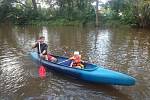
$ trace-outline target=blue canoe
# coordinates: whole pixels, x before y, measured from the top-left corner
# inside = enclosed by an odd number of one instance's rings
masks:
[[[136,80],[136,79],[128,75],[118,72],[108,69],[107,69],[102,66],[98,66],[93,64],[87,63],[85,63],[85,67],[86,68],[82,69],[71,67],[69,66],[71,62],[70,60],[59,64],[59,62],[61,62],[66,60],[69,59],[64,57],[54,56],[58,59],[57,63],[55,63],[41,59],[41,64],[49,69],[50,69],[66,74],[70,76],[72,76],[79,79],[79,80],[83,80],[87,82],[94,83],[102,84],[113,85],[119,85],[130,86],[135,84]],[[32,60],[36,62],[37,63],[39,63],[40,59],[38,54],[35,52],[31,52],[30,54],[32,58]]]

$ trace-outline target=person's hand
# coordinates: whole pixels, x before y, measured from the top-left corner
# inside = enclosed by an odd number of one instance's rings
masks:
[[[73,57],[68,58],[71,60],[72,60],[75,58]]]
[[[38,43],[42,41],[40,39],[35,42]]]
[[[88,61],[82,61],[82,63],[88,63]]]
[[[44,55],[41,53],[40,56],[41,57]]]

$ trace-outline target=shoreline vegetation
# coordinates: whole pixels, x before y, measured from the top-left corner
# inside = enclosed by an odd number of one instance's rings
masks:
[[[93,22],[89,22],[85,24],[79,21],[71,21],[58,19],[58,20],[43,21],[31,21],[31,22],[27,24],[22,24],[25,25],[31,25],[42,26],[40,25],[45,26],[92,26],[96,27],[94,20]],[[111,28],[120,27],[125,27],[138,28],[136,27],[138,26],[133,26],[125,24],[121,24],[119,21],[115,21],[111,20],[111,21],[104,23],[105,22],[101,22],[97,23],[100,25],[97,27],[113,27]],[[22,25],[20,24],[14,24],[17,25]],[[137,27],[139,28],[141,28],[141,27]]]
[[[0,23],[9,22],[10,22],[16,25],[44,25],[65,26],[83,26],[90,25],[94,26],[113,27],[118,27],[122,26],[129,27],[143,28],[150,27],[150,0],[105,0],[108,2],[104,3],[103,4],[102,0],[38,0],[38,3],[37,0],[24,0],[24,2],[21,0],[1,0],[0,3]],[[45,8],[41,6],[43,5],[47,5],[47,7]]]

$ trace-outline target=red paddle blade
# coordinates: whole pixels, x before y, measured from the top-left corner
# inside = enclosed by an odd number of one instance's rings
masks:
[[[46,72],[45,67],[41,65],[39,68],[39,76],[42,78],[46,76]]]

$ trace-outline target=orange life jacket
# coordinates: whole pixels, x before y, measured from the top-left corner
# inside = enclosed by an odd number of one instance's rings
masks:
[[[72,59],[74,63],[80,63],[81,61],[81,55],[76,55],[70,58]]]
[[[72,57],[69,59],[73,60],[73,66],[81,66],[82,65],[81,62],[81,55],[76,55]]]

